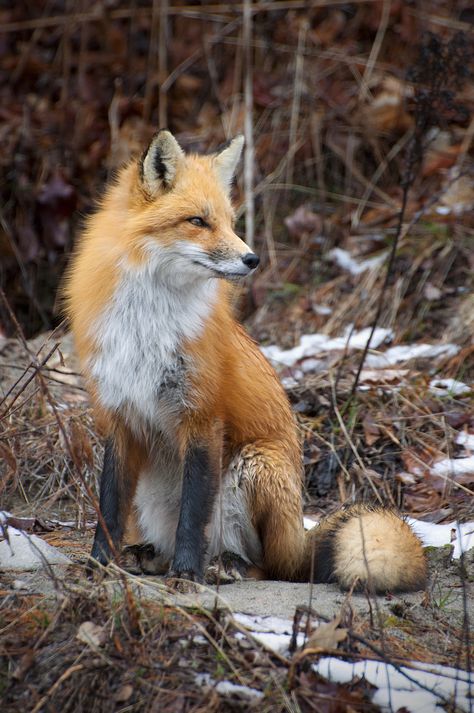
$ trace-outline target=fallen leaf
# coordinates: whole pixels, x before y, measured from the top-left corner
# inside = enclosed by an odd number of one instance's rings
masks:
[[[412,448],[406,448],[401,453],[401,457],[406,471],[416,476],[425,476],[429,474],[430,470],[430,466],[433,461],[433,453],[420,447],[418,449]]]
[[[367,414],[364,419],[362,424],[363,426],[365,442],[369,446],[373,445],[381,436],[381,432],[379,428],[371,416]]]
[[[79,627],[76,636],[77,639],[82,642],[87,644],[93,648],[101,647],[104,644],[107,637],[103,627],[100,626],[90,621],[85,621]]]
[[[133,693],[133,687],[129,684],[125,684],[116,691],[113,696],[115,702],[120,703],[124,703],[129,700]]]
[[[18,665],[13,672],[12,675],[13,678],[19,681],[23,680],[24,676],[34,663],[35,661],[35,654],[33,650],[29,650],[22,656]]]
[[[54,530],[54,526],[39,518],[33,517],[26,518],[16,517],[13,515],[8,515],[6,519],[6,524],[19,530],[27,532],[50,532]]]
[[[410,373],[410,369],[362,369],[359,380],[360,383],[372,383],[377,385],[391,383],[402,382],[405,376]]]
[[[423,160],[422,173],[423,176],[430,176],[444,169],[450,168],[456,161],[462,149],[462,144],[452,145],[452,137],[450,132],[446,131],[439,131],[433,140],[429,143]]]
[[[474,206],[474,188],[471,178],[466,176],[460,176],[459,178],[450,184],[441,199],[442,206],[456,214],[459,214],[467,210],[471,210]]]
[[[405,98],[407,94],[407,86],[395,78],[388,76],[383,79],[379,86],[379,91],[369,104],[361,109],[359,119],[370,131],[389,133],[393,131],[403,132],[412,127],[413,119],[406,110],[405,105]]]
[[[339,643],[346,639],[347,635],[347,629],[338,627],[341,621],[340,614],[334,618],[334,619],[327,623],[322,624],[313,632],[308,641],[306,648],[309,649],[332,650],[337,648]]]

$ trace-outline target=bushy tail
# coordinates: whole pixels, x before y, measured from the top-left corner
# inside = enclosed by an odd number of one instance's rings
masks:
[[[344,589],[350,588],[355,582],[358,587],[366,587],[375,592],[413,591],[423,589],[426,584],[427,572],[426,561],[421,542],[402,517],[392,510],[364,505],[355,505],[327,517],[306,535],[306,566],[311,567],[312,562],[313,582],[336,582]]]

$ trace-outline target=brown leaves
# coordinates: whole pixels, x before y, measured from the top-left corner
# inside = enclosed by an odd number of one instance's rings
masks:
[[[103,646],[107,639],[107,635],[103,626],[98,625],[91,621],[84,621],[79,627],[76,636],[78,640],[88,645],[93,649]]]
[[[413,120],[406,110],[405,103],[405,99],[407,92],[407,86],[394,77],[387,76],[382,79],[378,88],[375,92],[375,96],[370,103],[362,108],[360,114],[361,123],[366,130],[379,133],[388,133],[395,132],[402,133],[408,130],[413,124]]]
[[[381,435],[381,431],[370,414],[368,413],[364,418],[362,425],[363,427],[365,440],[367,445],[370,446],[377,442]]]
[[[114,693],[113,697],[116,703],[126,703],[131,697],[134,691],[133,686],[129,684],[124,684]]]
[[[329,651],[337,649],[340,643],[346,639],[348,631],[346,628],[340,628],[341,616],[339,614],[329,622],[320,624],[308,639],[307,646],[303,649],[303,653],[312,652],[316,652]]]

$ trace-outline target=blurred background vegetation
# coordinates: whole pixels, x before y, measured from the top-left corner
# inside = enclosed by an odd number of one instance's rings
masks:
[[[454,101],[438,105],[424,128],[425,152],[409,194],[406,221],[422,210],[422,219],[398,251],[395,274],[407,278],[398,293],[414,292],[414,279],[437,288],[416,294],[405,314],[415,337],[425,330],[427,312],[449,319],[449,301],[434,298],[464,285],[473,260],[466,241],[472,237],[473,188],[465,174],[471,163],[473,91],[471,74],[473,9],[469,0],[357,0],[261,0],[253,2],[187,2],[183,0],[20,0],[0,3],[0,193],[0,281],[28,338],[58,324],[54,296],[82,217],[90,212],[105,182],[119,165],[141,151],[156,129],[167,125],[187,149],[211,150],[233,135],[245,131],[250,154],[236,191],[237,202],[247,207],[247,226],[243,217],[239,226],[263,258],[263,267],[243,307],[247,317],[269,300],[300,305],[293,316],[301,327],[321,328],[328,320],[311,308],[324,292],[324,304],[337,303],[349,284],[327,289],[341,272],[337,265],[320,258],[339,245],[360,256],[375,254],[390,243],[400,208],[407,150],[416,128],[415,87],[428,85],[431,77],[413,74],[422,44],[434,38],[437,52],[451,42],[459,61],[454,67],[452,58],[429,70]],[[5,337],[14,334],[14,326],[1,303],[0,328]],[[259,337],[276,337],[270,323]],[[428,268],[418,259],[422,252],[429,261]],[[334,317],[328,331],[338,326]],[[453,170],[463,174],[457,182]]]

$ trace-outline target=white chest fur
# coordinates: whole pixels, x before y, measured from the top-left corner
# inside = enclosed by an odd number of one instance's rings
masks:
[[[199,336],[215,302],[218,282],[214,279],[174,284],[169,280],[163,280],[158,272],[125,269],[111,303],[91,327],[99,348],[90,365],[92,375],[96,382],[102,403],[108,409],[119,412],[136,428],[158,427],[163,431],[186,404],[186,373],[190,366],[182,350],[182,340],[192,340]]]

